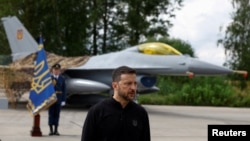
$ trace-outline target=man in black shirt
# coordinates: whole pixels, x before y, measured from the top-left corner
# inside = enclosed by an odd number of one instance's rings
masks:
[[[85,120],[83,128],[82,133],[81,141],[150,141],[151,139],[150,132],[150,128],[148,115],[145,109],[139,105],[133,102],[136,95],[137,88],[136,75],[136,71],[133,69],[126,66],[121,66],[114,70],[112,76],[113,81],[112,86],[114,90],[114,95],[110,98],[99,103],[91,107]]]

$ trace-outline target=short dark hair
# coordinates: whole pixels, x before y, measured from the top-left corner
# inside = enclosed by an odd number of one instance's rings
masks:
[[[55,64],[51,67],[55,69],[60,69],[61,67],[62,66],[58,63]]]
[[[112,76],[112,80],[113,82],[117,82],[120,81],[122,73],[123,74],[136,74],[136,70],[127,66],[121,66],[117,68],[113,71]]]

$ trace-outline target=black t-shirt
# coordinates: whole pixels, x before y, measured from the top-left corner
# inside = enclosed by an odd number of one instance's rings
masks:
[[[124,109],[119,102],[115,101],[112,97],[99,103],[90,108],[83,127],[82,133],[82,137],[81,141],[150,141],[150,129],[148,115],[145,109],[139,105],[131,101]]]

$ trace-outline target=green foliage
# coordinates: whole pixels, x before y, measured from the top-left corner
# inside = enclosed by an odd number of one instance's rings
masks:
[[[182,86],[181,91],[176,94],[180,96],[178,97],[181,98],[185,104],[192,105],[212,105],[216,106],[229,105],[227,104],[231,102],[231,97],[233,93],[232,88],[224,82],[225,80],[221,78],[205,77],[201,77],[199,78],[195,78],[186,83]]]
[[[0,65],[7,65],[11,63],[12,61],[12,60],[11,56],[7,55],[0,55]]]
[[[145,104],[160,105],[166,105],[170,104],[168,99],[168,96],[161,96],[157,94],[149,94],[147,95],[140,95],[138,99],[139,103],[141,104]]]
[[[47,0],[39,1],[23,0],[19,1],[15,0],[0,0],[0,17],[11,15],[14,15],[18,17],[34,38],[37,38],[41,33],[45,39],[45,43],[44,43],[46,51],[52,52],[60,55],[69,56],[92,55],[96,55],[122,49],[137,44],[149,36],[168,36],[168,30],[171,26],[170,18],[174,18],[174,11],[180,9],[183,0],[175,0],[171,1],[167,0],[143,1],[139,0],[85,0],[75,1]],[[0,39],[5,36],[4,32],[0,32]],[[162,14],[163,14],[168,18],[163,18]]]
[[[11,52],[8,42],[7,37],[3,28],[3,26],[0,26],[0,42],[1,42],[0,46],[1,50],[0,55],[6,55],[11,54]]]
[[[233,69],[234,70],[245,70],[249,72],[250,71],[250,67],[249,63],[250,59],[249,53],[250,55],[250,40],[249,42],[250,34],[250,16],[249,18],[250,9],[249,0],[232,0],[232,4],[234,9],[232,14],[231,12],[232,17],[232,21],[227,28],[225,33],[225,37],[222,37],[224,38],[218,40],[218,44],[223,46],[225,48],[225,52],[228,59],[225,65]],[[241,77],[235,77],[235,76],[231,79],[244,81],[245,80]],[[246,88],[242,82],[241,88]]]
[[[220,106],[241,107],[250,107],[250,94],[243,95],[239,95],[228,81],[225,77],[197,77],[190,79],[183,77],[173,77],[165,76],[159,78],[158,85],[161,91],[157,93],[146,95],[141,95],[138,101],[142,104],[178,105],[186,105],[209,106]]]

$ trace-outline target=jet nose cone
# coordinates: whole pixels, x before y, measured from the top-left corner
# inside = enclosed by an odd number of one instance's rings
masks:
[[[212,64],[202,61],[194,59],[192,59],[191,61],[190,59],[189,70],[191,72],[195,74],[193,75],[224,75],[228,74],[233,73],[233,70],[220,66]]]

